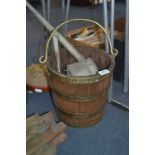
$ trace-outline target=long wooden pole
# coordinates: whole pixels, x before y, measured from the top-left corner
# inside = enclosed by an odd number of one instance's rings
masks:
[[[58,36],[58,39],[69,52],[78,60],[76,61],[83,61],[86,59],[72,46],[73,45],[69,43],[66,38],[62,36],[59,32],[56,32],[56,36]],[[36,16],[37,19],[43,24],[46,29],[50,32],[55,29],[53,28],[55,27],[52,27],[50,23],[43,18],[34,7],[31,6],[29,2],[26,2],[26,5],[28,9],[32,12],[34,16]]]

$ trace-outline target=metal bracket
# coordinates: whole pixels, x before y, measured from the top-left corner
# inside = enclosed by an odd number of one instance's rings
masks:
[[[113,101],[109,102],[111,104],[115,106],[116,106],[116,107],[129,112],[129,107],[116,100],[111,100]]]

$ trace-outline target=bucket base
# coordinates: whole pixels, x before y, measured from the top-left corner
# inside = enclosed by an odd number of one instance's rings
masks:
[[[61,121],[62,121],[69,126],[77,128],[83,128],[88,127],[94,125],[99,122],[102,118],[103,114],[103,110],[99,112],[93,113],[95,114],[89,114],[88,116],[82,115],[84,116],[80,115],[82,116],[77,115],[73,115],[67,114],[58,110],[58,114]]]

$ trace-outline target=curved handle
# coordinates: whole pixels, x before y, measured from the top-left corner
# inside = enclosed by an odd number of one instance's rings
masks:
[[[72,19],[65,21],[57,26],[52,32],[49,37],[46,44],[45,54],[45,58],[44,56],[41,56],[39,59],[40,63],[45,63],[47,60],[48,56],[48,52],[49,44],[55,32],[65,24],[72,22],[79,21],[85,21],[90,22],[95,24],[99,27],[101,28],[101,29],[105,34],[108,40],[110,48],[110,54],[114,56],[115,57],[118,53],[118,51],[117,50],[112,48],[112,44],[109,36],[108,33],[102,25],[97,22],[93,20],[80,18],[81,19]]]

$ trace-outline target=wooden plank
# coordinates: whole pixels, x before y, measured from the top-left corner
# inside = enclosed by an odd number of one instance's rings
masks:
[[[49,112],[43,115],[41,115],[41,118],[44,122],[45,123],[50,127],[50,129],[55,126],[56,126],[56,121],[55,123],[54,118],[52,112]]]
[[[34,136],[30,141],[27,141],[27,145],[26,150],[27,155],[44,155],[42,154],[47,155],[54,155],[56,152],[56,147],[54,145],[50,145],[45,142],[43,137],[40,135],[36,135],[38,136]]]
[[[39,133],[38,135],[33,134],[29,134],[27,135],[26,146],[26,150],[27,154],[32,154],[41,148],[43,148],[45,144],[46,144],[44,139],[43,136],[42,137]]]
[[[45,132],[50,129],[50,126],[45,122],[44,122],[38,114],[34,114],[33,116],[27,118],[26,120],[27,134],[28,132],[35,133],[41,133]]]
[[[32,115],[32,116],[27,118],[26,120],[27,124],[26,137],[27,137],[26,142],[26,146],[27,144],[26,150],[28,155],[40,155],[44,154],[49,155],[54,155],[55,153],[55,147],[59,144],[63,142],[67,137],[68,136],[64,133],[63,132],[67,126],[67,125],[62,122],[56,123],[54,120],[52,112],[49,112],[40,116],[37,114]]]
[[[67,138],[67,137],[66,133],[62,133],[54,139],[51,143],[52,145],[56,146],[61,143],[65,141]]]
[[[35,114],[27,118],[26,119],[26,124],[29,125],[34,125],[32,124],[36,123],[37,119],[39,116],[38,114]]]
[[[58,123],[59,124],[55,127],[57,128],[54,128],[44,134],[44,138],[46,142],[47,143],[51,141],[56,137],[62,132],[64,131],[67,126],[62,122]]]

